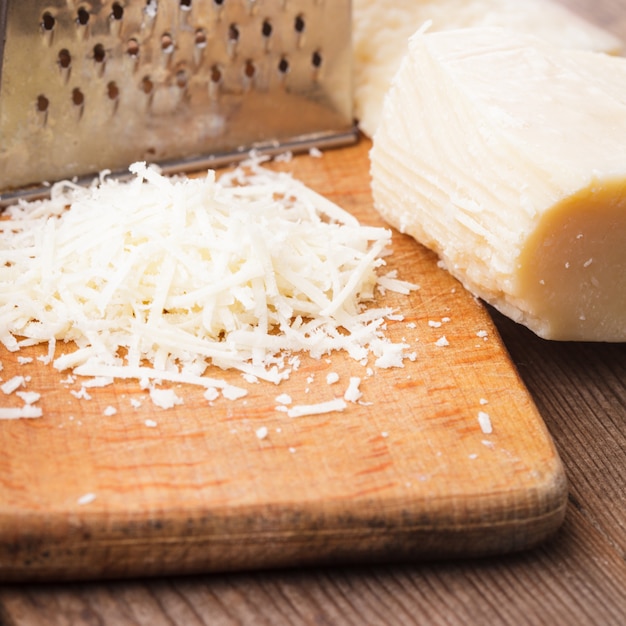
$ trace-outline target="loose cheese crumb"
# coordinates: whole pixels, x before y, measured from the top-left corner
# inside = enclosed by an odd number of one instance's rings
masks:
[[[350,377],[349,385],[344,394],[344,398],[346,401],[355,403],[362,397],[362,393],[359,388],[361,381],[360,377],[352,376],[354,377]]]
[[[339,381],[339,374],[336,372],[329,372],[326,377],[326,381],[328,385],[330,385],[334,384]]]
[[[71,394],[78,399],[91,400],[91,396],[87,391],[85,386],[83,385],[78,391],[74,390],[70,390]]]
[[[34,404],[41,398],[41,394],[37,392],[33,391],[17,391],[16,394],[25,404],[30,405]]]
[[[25,406],[13,408],[0,408],[0,419],[11,419],[34,418],[42,417],[43,413],[41,408],[27,404],[23,405]]]
[[[478,421],[481,429],[484,434],[489,434],[493,432],[491,420],[489,414],[485,412],[481,411],[478,414]]]
[[[25,376],[14,376],[8,380],[0,386],[0,388],[4,394],[8,395],[12,393],[25,384]]]
[[[256,431],[255,430],[257,438],[261,440],[266,438],[268,435],[268,428],[264,426],[263,427],[259,427]]]
[[[287,415],[290,417],[298,417],[323,414],[332,412],[343,411],[348,407],[345,400],[341,398],[337,398],[335,399],[319,403],[304,405],[295,405],[287,410]]]
[[[149,392],[150,398],[155,405],[163,409],[168,409],[178,405],[183,404],[183,399],[176,395],[176,393],[171,389],[166,389],[152,388]]]
[[[230,400],[236,400],[246,396],[248,392],[246,389],[242,388],[232,385],[227,385],[222,391],[222,395],[226,398]]]
[[[219,390],[214,387],[209,387],[204,393],[204,398],[210,402],[216,401],[219,396]]]
[[[113,384],[114,380],[112,377],[106,377],[102,376],[100,377],[95,377],[89,380],[83,381],[82,386],[86,388],[103,387]]]
[[[92,493],[87,493],[78,498],[77,503],[78,504],[82,506],[91,503],[96,499],[96,495]]]

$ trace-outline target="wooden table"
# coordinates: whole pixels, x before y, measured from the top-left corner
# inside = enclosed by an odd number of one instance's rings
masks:
[[[493,318],[556,443],[570,482],[569,505],[565,521],[555,538],[537,549],[512,556],[467,561],[385,564],[111,582],[6,586],[0,587],[0,622],[3,626],[115,624],[167,625],[276,624],[460,624],[496,624],[617,625],[625,622],[626,611],[626,345],[551,343],[540,339],[492,311]],[[562,0],[565,4],[626,38],[626,0]]]

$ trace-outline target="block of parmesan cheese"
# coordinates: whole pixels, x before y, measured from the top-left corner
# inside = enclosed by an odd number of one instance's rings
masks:
[[[355,84],[354,99],[355,113],[362,131],[371,138],[377,126],[385,94],[406,50],[408,38],[427,22],[431,22],[429,30],[433,31],[482,26],[497,26],[540,37],[558,46],[617,54],[623,50],[623,42],[607,31],[593,25],[562,6],[548,0],[353,0],[353,37]]]
[[[408,51],[390,89],[371,151],[372,187],[376,208],[388,222],[438,253],[445,267],[473,293],[548,340],[626,341],[626,59],[598,53],[560,49],[537,38],[495,28],[471,28],[433,33],[418,32],[410,40]]]

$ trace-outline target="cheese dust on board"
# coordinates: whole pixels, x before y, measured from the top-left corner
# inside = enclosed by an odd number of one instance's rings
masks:
[[[213,170],[198,178],[164,177],[157,168],[139,162],[131,165],[132,179],[123,182],[103,175],[88,189],[66,181],[53,186],[50,199],[11,206],[0,224],[0,342],[9,353],[42,343],[48,349],[43,359],[53,368],[86,382],[79,393],[87,400],[93,387],[108,385],[119,379],[137,379],[156,405],[167,409],[185,401],[172,390],[158,387],[163,382],[197,385],[205,388],[208,401],[222,395],[233,400],[245,396],[245,381],[258,380],[279,384],[298,368],[302,353],[317,359],[341,350],[356,362],[380,368],[402,367],[409,345],[386,338],[386,319],[401,317],[396,310],[379,304],[388,290],[407,295],[418,287],[386,269],[385,257],[391,253],[391,230],[362,225],[353,216],[285,172],[271,171],[256,157],[217,179]],[[215,372],[234,369],[242,375],[242,386],[234,385]],[[10,415],[29,417],[33,412],[32,401]],[[350,395],[358,396],[353,380]]]

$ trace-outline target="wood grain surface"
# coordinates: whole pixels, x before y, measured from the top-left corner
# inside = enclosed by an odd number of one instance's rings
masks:
[[[543,341],[493,311],[489,311],[519,372],[557,445],[569,482],[569,499],[564,523],[553,539],[534,549],[517,554],[487,558],[395,564],[301,568],[257,572],[157,578],[115,582],[0,586],[0,622],[3,626],[76,625],[159,625],[312,624],[386,625],[421,624],[464,626],[468,624],[622,626],[626,612],[626,439],[626,345],[555,343]],[[626,0],[561,0],[567,5],[626,39]]]
[[[404,320],[389,323],[388,337],[406,342],[417,357],[400,368],[378,369],[370,376],[365,367],[339,352],[326,359],[302,358],[300,369],[281,385],[262,382],[247,385],[239,373],[212,369],[206,374],[248,388],[246,399],[206,401],[200,388],[174,386],[184,403],[166,411],[154,406],[136,381],[122,381],[81,394],[82,379],[68,384],[66,374],[40,362],[41,349],[0,354],[4,381],[16,375],[32,377],[26,388],[41,393],[42,418],[0,421],[0,475],[0,577],[6,580],[128,576],[201,572],[379,559],[480,555],[508,552],[536,545],[557,530],[564,516],[567,488],[562,465],[544,425],[484,308],[438,265],[435,256],[409,238],[396,234],[387,267],[421,286],[408,297],[387,292],[380,301],[403,314]],[[383,225],[372,209],[368,170],[370,141],[363,139],[356,145],[327,152],[322,159],[302,154],[286,166],[294,175],[357,216],[363,223]],[[276,409],[278,394],[288,394],[296,405],[324,402],[343,395],[352,376],[361,377],[362,399],[341,412],[292,419]],[[483,433],[478,418],[480,411],[489,414],[494,432]],[[324,382],[331,371],[340,375],[334,386]],[[255,433],[260,426],[268,429],[268,436],[260,440]],[[29,365],[17,361],[25,356],[35,357]],[[93,494],[93,501],[82,502],[84,494]],[[22,402],[7,395],[3,402]],[[442,336],[449,345],[437,345]]]

